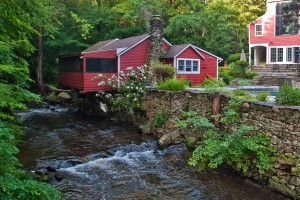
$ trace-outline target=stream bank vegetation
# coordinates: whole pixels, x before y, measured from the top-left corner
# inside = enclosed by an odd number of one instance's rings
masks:
[[[35,48],[31,41],[33,37],[38,35],[37,28],[39,24],[46,25],[47,12],[50,11],[39,2],[34,0],[23,1],[19,0],[13,0],[9,1],[1,1],[0,24],[0,116],[0,199],[11,200],[22,200],[59,199],[60,192],[48,184],[36,181],[33,179],[32,175],[23,170],[21,164],[15,155],[19,152],[17,145],[23,133],[22,124],[16,113],[27,109],[26,103],[31,102],[40,102],[39,96],[30,92],[29,89],[30,85],[33,81],[30,79],[28,70],[29,62],[27,62],[28,57],[33,54]]]
[[[101,86],[109,86],[112,92],[99,92],[95,95],[102,101],[104,100],[109,106],[110,111],[115,112],[127,113],[128,114],[133,115],[135,110],[141,110],[141,103],[144,97],[144,90],[146,86],[147,77],[150,75],[149,67],[145,65],[134,70],[132,67],[128,67],[125,72],[121,71],[119,77],[114,75],[110,77],[107,77],[100,73],[97,77],[93,78],[100,81],[98,85]]]
[[[254,128],[250,126],[245,126],[238,123],[240,116],[238,112],[243,102],[239,100],[230,100],[223,113],[220,117],[221,128],[218,128],[206,118],[198,115],[194,111],[186,112],[182,112],[181,118],[176,123],[179,128],[197,131],[200,129],[204,132],[201,142],[192,145],[191,141],[187,140],[189,147],[193,146],[195,148],[189,161],[188,164],[192,166],[197,166],[200,171],[209,168],[216,168],[222,164],[227,164],[236,167],[246,173],[253,164],[257,168],[260,174],[264,174],[273,167],[274,155],[276,152],[276,148],[271,145],[269,138],[265,135],[255,133]]]

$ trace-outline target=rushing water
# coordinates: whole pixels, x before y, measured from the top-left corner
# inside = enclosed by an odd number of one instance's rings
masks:
[[[58,168],[57,172],[62,180],[51,183],[62,191],[63,199],[92,199],[160,199],[164,200],[173,199],[226,199],[230,200],[237,199],[245,199],[262,200],[269,199],[280,200],[286,198],[244,179],[229,169],[222,168],[217,170],[211,170],[199,173],[193,168],[189,167],[186,163],[190,153],[184,145],[175,145],[163,150],[158,149],[155,140],[149,136],[139,134],[138,130],[127,124],[106,121],[102,119],[92,119],[70,112],[66,109],[51,108],[31,110],[20,115],[24,120],[27,134],[23,138],[24,142],[20,146],[19,158],[27,169],[32,170],[37,161]]]

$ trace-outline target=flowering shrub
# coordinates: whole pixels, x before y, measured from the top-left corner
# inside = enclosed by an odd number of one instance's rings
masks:
[[[148,68],[145,64],[143,67],[138,67],[136,70],[132,67],[128,67],[125,72],[121,71],[118,78],[115,74],[110,77],[107,77],[102,74],[100,74],[95,78],[101,80],[98,85],[101,86],[109,86],[113,92],[109,93],[99,92],[96,96],[104,98],[110,103],[112,111],[122,111],[127,113],[132,114],[135,109],[140,109],[141,105],[140,104],[144,96],[145,81],[146,81],[148,73]],[[119,89],[118,87],[119,84]]]
[[[151,69],[153,76],[154,79],[159,83],[166,81],[168,79],[169,79],[173,78],[176,72],[176,70],[172,65],[160,63],[156,63],[158,64],[154,64],[151,68],[153,69]]]

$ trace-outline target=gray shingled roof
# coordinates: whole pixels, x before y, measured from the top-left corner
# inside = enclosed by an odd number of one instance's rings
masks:
[[[182,44],[178,45],[174,45],[170,47],[167,51],[167,54],[162,58],[173,58],[186,48],[190,45],[188,44]]]
[[[123,39],[114,39],[105,41],[101,41],[89,48],[83,51],[84,53],[94,51],[111,50],[121,48],[129,48],[140,42],[150,36],[148,35],[150,34],[144,34],[142,35],[136,36]]]
[[[115,40],[119,40],[116,38],[114,39],[107,40],[105,41],[101,41],[97,43],[83,51],[84,52],[89,52],[98,51],[102,48],[109,44],[110,43]]]

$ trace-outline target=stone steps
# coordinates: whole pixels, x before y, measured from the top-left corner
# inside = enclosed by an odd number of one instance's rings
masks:
[[[296,76],[299,74],[295,72],[267,72],[263,71],[265,72],[259,72],[259,75],[262,76],[270,76],[283,77]]]

